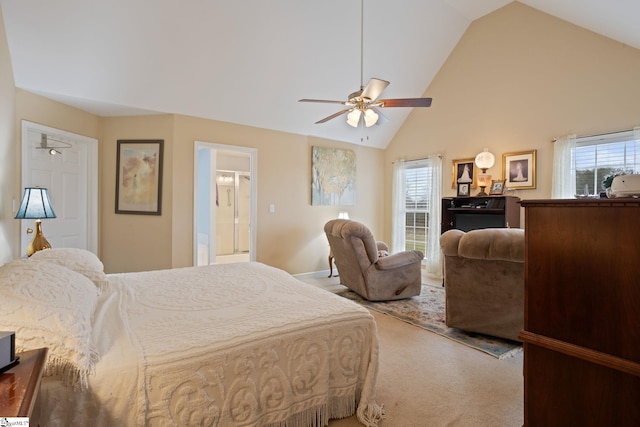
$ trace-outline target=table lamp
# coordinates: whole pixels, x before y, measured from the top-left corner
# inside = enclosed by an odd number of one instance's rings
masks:
[[[485,188],[491,184],[491,175],[486,173],[487,169],[491,168],[494,164],[495,158],[493,154],[489,152],[487,148],[486,148],[475,157],[475,163],[477,167],[481,169],[482,173],[478,174],[477,178],[478,180],[478,185],[480,188],[480,192],[478,192],[477,196],[485,196],[489,195],[485,192]]]
[[[30,257],[37,251],[52,248],[42,232],[41,219],[56,218],[56,216],[51,205],[47,189],[38,187],[26,187],[24,193],[21,204],[14,219],[35,219],[36,232],[34,238],[28,246],[25,254]],[[32,233],[33,230],[29,228],[26,233]]]

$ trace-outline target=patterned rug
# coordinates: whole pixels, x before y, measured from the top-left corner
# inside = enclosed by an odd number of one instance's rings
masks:
[[[445,309],[444,288],[427,285],[423,285],[421,295],[404,300],[383,302],[374,302],[366,300],[351,290],[338,291],[337,294],[374,310],[391,316],[411,324],[433,332],[483,352],[500,359],[511,357],[522,351],[522,345],[517,342],[447,327],[445,323]]]

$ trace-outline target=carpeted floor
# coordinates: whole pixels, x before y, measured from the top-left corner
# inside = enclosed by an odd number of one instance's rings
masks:
[[[369,308],[376,321],[379,338],[380,360],[376,396],[377,403],[384,405],[386,416],[379,427],[522,427],[524,417],[523,352],[512,357],[500,360],[436,333],[431,333],[391,316]],[[337,293],[346,289],[339,281],[339,277],[326,278],[329,271],[300,277],[303,281],[331,292]],[[329,421],[329,427],[362,427],[355,416]],[[432,280],[434,287],[440,287],[441,280]]]
[[[445,307],[444,288],[427,285],[423,285],[421,295],[407,299],[396,301],[374,302],[366,300],[350,290],[343,290],[336,293],[369,308],[438,334],[483,352],[500,359],[511,357],[522,351],[522,344],[515,342],[498,338],[447,327],[445,323]]]

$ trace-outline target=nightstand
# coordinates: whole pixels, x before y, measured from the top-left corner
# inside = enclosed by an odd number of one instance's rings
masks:
[[[15,354],[19,357],[19,362],[17,365],[0,375],[0,417],[29,417],[30,425],[35,426],[39,425],[39,412],[37,403],[36,403],[39,392],[41,379],[46,361],[47,347]]]

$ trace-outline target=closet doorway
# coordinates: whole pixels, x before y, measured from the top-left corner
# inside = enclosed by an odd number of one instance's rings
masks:
[[[195,178],[194,187],[195,191],[194,246],[194,265],[203,265],[247,261],[255,261],[255,251],[256,185],[255,180],[257,151],[253,149],[196,141],[195,148]]]

